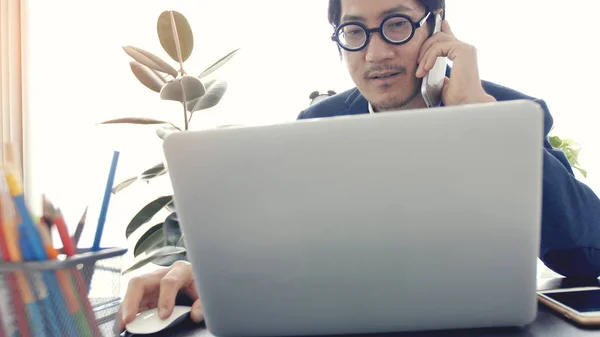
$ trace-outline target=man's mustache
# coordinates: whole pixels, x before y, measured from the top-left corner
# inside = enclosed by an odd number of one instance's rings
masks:
[[[374,66],[364,73],[364,78],[369,78],[373,77],[373,74],[376,74],[384,72],[391,72],[403,74],[407,74],[408,73],[406,68],[402,66],[396,65],[387,65],[383,66]]]

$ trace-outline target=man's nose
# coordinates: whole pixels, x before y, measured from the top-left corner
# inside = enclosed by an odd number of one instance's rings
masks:
[[[393,46],[382,39],[378,32],[371,35],[371,40],[367,48],[366,60],[369,62],[377,63],[393,58],[394,54]]]

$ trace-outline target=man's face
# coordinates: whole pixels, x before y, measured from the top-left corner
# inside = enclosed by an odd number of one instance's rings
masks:
[[[363,50],[356,52],[343,51],[351,77],[361,92],[377,111],[398,109],[408,106],[414,106],[422,104],[422,98],[419,94],[422,80],[416,77],[418,55],[421,46],[429,36],[429,25],[416,30],[414,36],[408,43],[401,45],[393,45],[385,42],[378,33],[372,33],[369,45]],[[418,0],[342,0],[341,23],[358,21],[370,28],[378,28],[385,17],[393,13],[406,14],[415,22],[419,22],[425,15],[425,9]],[[392,76],[385,78],[379,78],[391,74]]]

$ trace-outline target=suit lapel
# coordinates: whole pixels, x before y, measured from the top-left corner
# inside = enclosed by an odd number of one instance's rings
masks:
[[[345,115],[354,115],[365,114],[369,113],[367,100],[363,96],[358,89],[355,89],[348,97],[345,102],[348,107],[344,114]]]

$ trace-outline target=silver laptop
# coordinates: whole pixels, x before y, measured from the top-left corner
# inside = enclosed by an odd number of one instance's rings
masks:
[[[172,134],[163,145],[175,195],[175,201],[205,313],[207,329],[218,337],[354,334],[431,330],[522,326],[531,323],[537,314],[536,271],[540,235],[543,150],[543,109],[531,100],[301,121],[273,125],[235,128]]]

